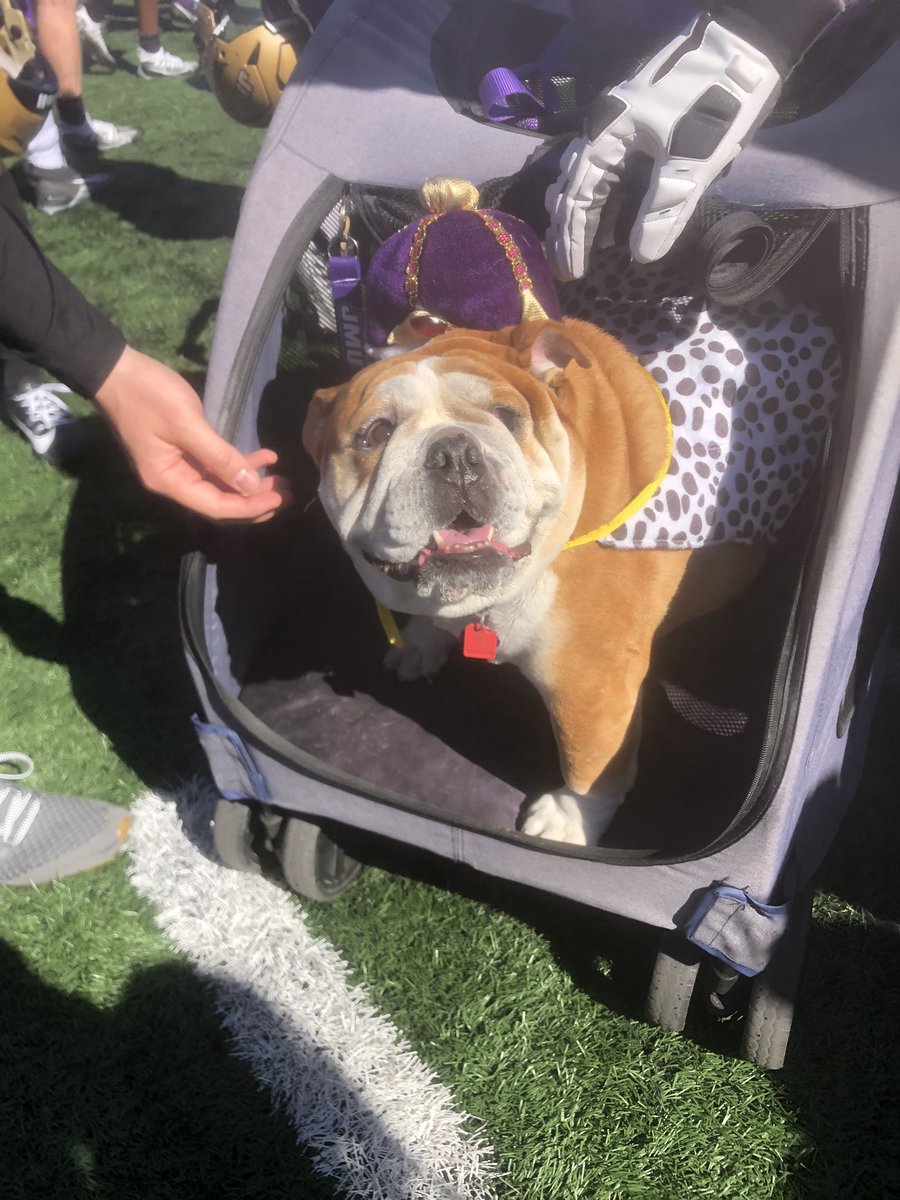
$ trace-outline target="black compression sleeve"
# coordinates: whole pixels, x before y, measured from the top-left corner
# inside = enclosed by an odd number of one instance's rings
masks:
[[[70,280],[52,265],[35,242],[29,228],[12,181],[6,173],[0,173],[0,342],[46,370],[79,393],[92,398],[106,379],[126,346],[124,336],[97,308],[90,304]]]
[[[762,51],[785,78],[831,21],[846,9],[853,7],[854,0],[724,0],[710,4],[708,11],[715,20]]]

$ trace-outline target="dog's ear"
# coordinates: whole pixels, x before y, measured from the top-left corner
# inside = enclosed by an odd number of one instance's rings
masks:
[[[583,368],[591,368],[594,364],[588,353],[571,337],[563,326],[555,323],[547,323],[540,328],[530,345],[529,352],[529,366],[531,373],[549,387],[555,387],[571,363]]]
[[[302,441],[304,448],[316,464],[320,468],[324,447],[324,438],[329,410],[341,389],[337,387],[316,390],[310,401],[302,432]]]

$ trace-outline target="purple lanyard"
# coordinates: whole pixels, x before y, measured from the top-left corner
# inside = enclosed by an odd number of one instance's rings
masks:
[[[342,232],[337,235],[329,245],[328,262],[328,274],[334,305],[337,330],[342,360],[351,368],[356,369],[366,365],[367,361],[365,350],[365,321],[361,267],[357,243],[349,234],[349,204],[344,200],[341,205]]]

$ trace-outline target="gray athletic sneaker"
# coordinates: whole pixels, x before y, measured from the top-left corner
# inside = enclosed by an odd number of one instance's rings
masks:
[[[32,792],[10,783],[0,782],[0,886],[30,886],[77,874],[101,865],[116,856],[122,848],[130,826],[130,817],[122,808],[102,802],[63,795]],[[28,761],[24,755],[0,753],[0,762]],[[30,769],[16,774],[0,774],[0,779],[19,779],[30,774]]]
[[[44,213],[51,215],[70,209],[85,200],[90,200],[107,186],[111,177],[106,173],[92,173],[84,174],[67,165],[57,168],[38,167],[26,160],[16,167],[16,177],[23,197]]]

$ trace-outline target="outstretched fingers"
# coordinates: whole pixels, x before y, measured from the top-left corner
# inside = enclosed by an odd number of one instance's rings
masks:
[[[157,491],[203,515],[215,519],[261,522],[268,519],[292,500],[289,482],[280,476],[261,473],[277,463],[277,453],[264,448],[245,455],[216,434],[198,414],[197,419],[188,421],[181,429],[175,454],[161,471],[158,480],[145,481]]]
[[[581,277],[587,270],[592,246],[603,215],[603,209],[612,188],[618,181],[627,150],[625,137],[610,128],[600,133],[594,141],[588,142],[583,138],[577,139],[569,146],[561,161],[559,178],[546,192],[546,205],[550,218],[546,241],[547,251],[554,273],[563,281]]]

